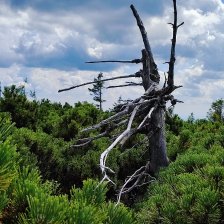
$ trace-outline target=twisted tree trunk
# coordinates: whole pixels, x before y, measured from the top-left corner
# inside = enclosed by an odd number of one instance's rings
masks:
[[[141,59],[127,60],[107,60],[88,62],[89,63],[105,63],[109,62],[128,63],[142,63],[142,69],[134,74],[131,75],[108,78],[100,81],[106,81],[136,77],[142,79],[142,82],[138,83],[128,82],[122,85],[109,86],[108,88],[114,88],[130,86],[141,85],[144,87],[145,93],[140,97],[132,101],[121,104],[115,114],[97,124],[83,130],[84,131],[89,131],[97,129],[101,129],[102,133],[93,137],[84,138],[79,140],[76,145],[71,146],[75,148],[84,146],[90,143],[94,140],[106,136],[111,137],[109,133],[118,129],[121,132],[115,138],[108,148],[104,150],[100,157],[100,166],[103,176],[101,183],[106,180],[114,184],[115,184],[111,178],[111,174],[115,173],[111,168],[106,165],[107,159],[110,152],[119,144],[123,147],[128,140],[133,136],[137,134],[144,134],[147,136],[149,143],[149,157],[146,158],[146,164],[138,169],[126,179],[118,195],[118,204],[121,199],[121,195],[131,191],[132,189],[149,183],[155,180],[155,176],[161,167],[166,167],[169,163],[166,150],[165,121],[165,113],[167,101],[170,101],[173,106],[178,102],[183,102],[176,99],[170,94],[176,89],[183,86],[174,86],[174,73],[175,55],[176,37],[178,28],[185,23],[177,24],[177,13],[176,0],[173,0],[174,14],[174,23],[169,23],[173,29],[173,35],[171,41],[170,61],[166,62],[169,66],[168,75],[162,88],[159,88],[160,76],[151,49],[145,28],[137,11],[133,5],[131,5],[131,9],[135,18],[141,34],[144,45]],[[94,83],[96,81],[85,83],[59,90],[60,92],[69,90]]]

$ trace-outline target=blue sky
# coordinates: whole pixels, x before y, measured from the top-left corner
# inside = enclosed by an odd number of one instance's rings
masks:
[[[132,74],[140,69],[140,65],[104,64],[85,64],[84,61],[110,59],[134,59],[140,57],[143,45],[139,31],[129,6],[134,4],[142,18],[148,33],[149,38],[156,62],[162,77],[167,68],[163,63],[169,59],[170,48],[171,30],[167,23],[172,21],[173,10],[171,0],[140,0],[136,1],[122,0],[81,0],[0,0],[0,45],[1,49],[0,66],[1,81],[3,86],[13,84],[24,85],[24,80],[27,76],[28,83],[25,83],[27,92],[35,89],[38,99],[47,98],[53,101],[68,102],[72,104],[78,101],[88,101],[93,102],[87,87],[62,93],[56,92],[60,89],[92,80],[99,72],[103,72],[105,78],[121,75]],[[223,98],[224,86],[224,65],[223,61],[224,51],[224,2],[220,0],[177,0],[179,21],[184,21],[185,25],[179,29],[177,44],[175,76],[176,85],[183,85],[183,88],[176,91],[175,96],[186,103],[176,106],[175,110],[181,117],[186,118],[193,112],[197,118],[204,118],[212,102],[219,98]],[[139,87],[130,87],[120,89],[104,90],[104,96],[107,101],[104,105],[104,109],[112,106],[120,96],[132,99],[143,94],[143,89]],[[124,81],[116,81],[115,84],[122,84]]]

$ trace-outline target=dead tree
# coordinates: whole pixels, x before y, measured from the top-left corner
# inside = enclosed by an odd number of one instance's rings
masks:
[[[108,61],[100,61],[86,62],[89,63],[103,63],[107,62],[130,63],[142,63],[142,69],[134,74],[126,76],[122,76],[104,79],[102,81],[106,82],[106,81],[118,79],[124,79],[132,77],[140,78],[142,82],[138,83],[128,82],[119,86],[110,86],[107,88],[114,88],[128,86],[142,85],[145,92],[142,96],[132,101],[119,106],[117,113],[105,120],[91,127],[89,127],[83,130],[85,132],[97,129],[102,129],[104,132],[95,137],[80,139],[77,145],[72,146],[75,147],[80,147],[88,144],[94,140],[105,136],[109,136],[109,133],[117,128],[124,128],[123,132],[119,134],[109,147],[100,155],[100,166],[103,176],[102,181],[106,180],[113,183],[110,177],[110,174],[115,172],[106,165],[107,158],[112,149],[119,144],[124,146],[128,139],[139,133],[146,135],[149,143],[149,155],[148,162],[137,170],[129,177],[127,179],[122,187],[118,196],[118,202],[120,201],[121,195],[130,191],[135,187],[140,186],[155,179],[153,178],[160,168],[168,166],[169,162],[166,151],[165,124],[165,116],[166,104],[169,100],[173,106],[179,101],[172,94],[173,91],[182,86],[174,86],[174,75],[175,53],[177,30],[183,23],[177,25],[177,13],[176,0],[173,0],[174,16],[174,23],[169,23],[172,27],[173,31],[171,43],[171,49],[169,62],[167,62],[169,67],[166,80],[162,88],[159,88],[160,76],[157,66],[155,62],[144,25],[137,11],[133,5],[130,6],[140,31],[144,45],[144,48],[141,52],[142,58],[129,61],[112,60]],[[95,82],[88,82],[82,84],[59,90],[59,92],[70,90],[75,88],[94,83]],[[133,125],[133,122],[139,122],[138,125]],[[141,118],[140,123],[139,118]]]

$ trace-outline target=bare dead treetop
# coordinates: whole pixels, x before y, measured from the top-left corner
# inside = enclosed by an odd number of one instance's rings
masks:
[[[173,32],[171,42],[170,58],[168,62],[169,68],[162,88],[159,88],[160,77],[157,66],[155,62],[147,34],[146,30],[140,17],[137,11],[133,5],[130,6],[140,31],[144,45],[144,49],[140,50],[142,55],[141,59],[127,60],[112,60],[90,61],[85,63],[119,63],[142,64],[142,68],[134,74],[103,79],[104,82],[119,79],[137,78],[142,80],[139,82],[127,82],[122,85],[115,85],[107,87],[109,88],[114,88],[132,86],[142,85],[145,91],[143,95],[135,100],[129,101],[119,106],[119,110],[113,115],[97,124],[82,130],[82,132],[87,132],[98,129],[99,131],[104,130],[97,136],[77,140],[77,144],[70,146],[74,148],[85,146],[97,139],[103,137],[110,137],[110,133],[118,128],[123,130],[112,142],[108,148],[100,155],[100,167],[103,177],[101,181],[109,181],[115,185],[112,176],[114,172],[106,163],[110,152],[118,145],[125,146],[125,143],[136,134],[144,134],[149,144],[148,148],[149,154],[146,164],[138,169],[126,179],[118,194],[118,203],[119,203],[123,194],[129,192],[134,188],[141,186],[150,182],[155,181],[155,177],[161,167],[165,167],[168,166],[169,162],[166,151],[165,124],[165,114],[167,101],[170,101],[172,106],[181,101],[175,99],[172,93],[175,89],[182,87],[183,86],[175,86],[174,79],[175,54],[177,31],[184,23],[177,24],[177,11],[176,0],[173,0],[174,18],[173,23],[167,23],[171,25]],[[93,81],[69,87],[70,88],[60,89],[58,92],[66,91],[94,83]]]

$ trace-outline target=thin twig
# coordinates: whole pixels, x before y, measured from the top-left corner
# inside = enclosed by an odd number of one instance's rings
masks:
[[[131,147],[132,148],[127,149],[122,153],[119,155],[121,156],[127,153],[135,148],[135,147],[140,146],[144,144],[148,141],[148,138],[146,137],[140,142],[138,142]]]
[[[120,79],[129,78],[136,77],[140,77],[139,74],[139,72],[136,72],[135,74],[124,76],[120,76],[111,78],[103,79],[100,81],[104,82],[112,80]],[[87,85],[88,85],[98,82],[97,80],[95,81],[93,81],[84,83],[77,85],[67,88],[58,90],[58,92],[68,91],[69,90],[80,87]]]
[[[107,89],[114,88],[124,87],[137,86],[142,86],[142,83],[130,83],[132,84],[128,84],[120,85],[110,86],[106,87]]]
[[[92,137],[80,139],[76,142],[80,142],[78,143],[80,144],[74,145],[69,146],[72,148],[76,148],[83,147],[89,144],[93,141],[100,138],[108,136],[109,132],[109,130],[107,130],[104,132],[99,134],[99,135]]]
[[[95,61],[89,61],[84,63],[133,63],[137,64],[142,62],[142,60],[140,59],[135,59],[133,60],[109,60]]]
[[[147,165],[141,167],[137,170],[127,179],[120,190],[119,194],[118,195],[118,199],[116,205],[116,206],[120,203],[121,197],[124,194],[129,192],[134,188],[144,185],[156,180],[156,178],[151,176],[151,175],[147,173],[147,168],[148,170],[149,163],[145,164]],[[145,176],[146,176],[152,179],[148,180],[150,181],[145,182],[145,181],[141,184],[138,183],[140,182],[142,177],[144,177]],[[130,186],[131,187],[126,188],[127,185],[135,179],[137,180]]]

